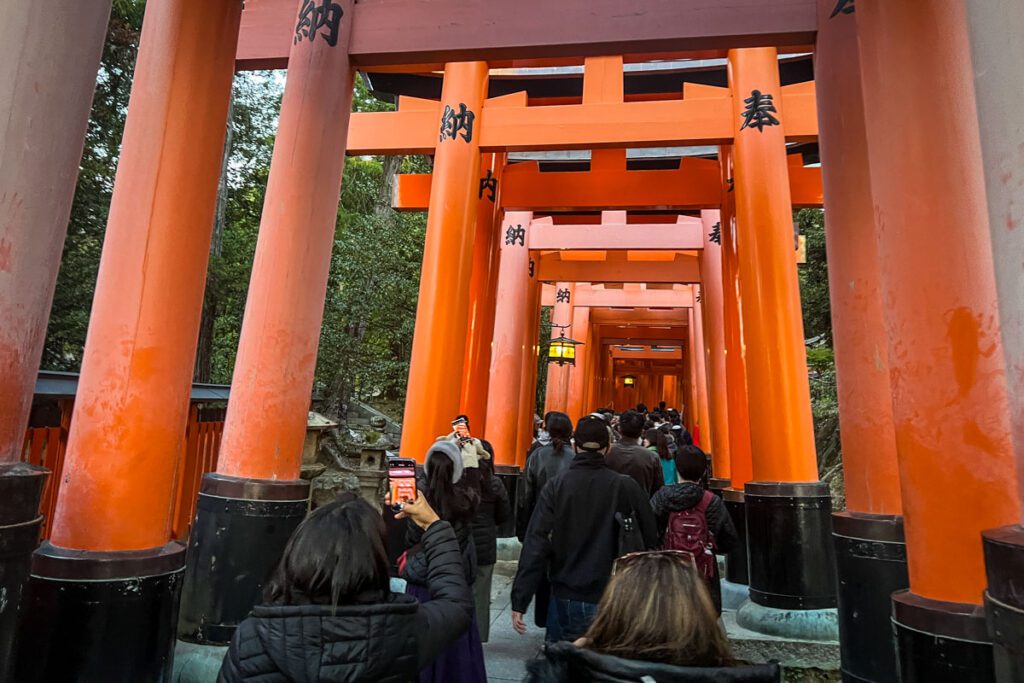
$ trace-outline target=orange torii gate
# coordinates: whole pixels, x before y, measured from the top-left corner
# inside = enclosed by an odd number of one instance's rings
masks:
[[[635,0],[626,14],[619,0],[505,3],[405,0],[329,0],[336,24],[300,32],[302,13],[312,2],[261,0],[207,2],[149,0],[82,376],[82,388],[54,524],[54,544],[38,549],[24,606],[26,653],[17,678],[160,680],[169,677],[175,608],[183,553],[169,538],[169,493],[181,449],[182,390],[187,386],[222,144],[233,57],[240,68],[290,68],[243,332],[221,471],[204,482],[187,585],[208,585],[207,601],[186,600],[187,613],[205,619],[201,637],[218,643],[251,606],[259,582],[237,583],[280,551],[275,541],[230,547],[203,524],[239,524],[246,539],[275,528],[285,535],[309,491],[296,479],[326,275],[348,129],[353,68],[445,69],[444,104],[452,108],[451,135],[410,136],[406,143],[433,151],[439,175],[430,206],[453,214],[430,218],[425,279],[451,310],[435,322],[464,331],[475,294],[460,294],[480,260],[527,270],[529,248],[478,252],[465,208],[474,204],[480,151],[502,153],[538,134],[537,145],[595,149],[719,138],[722,187],[733,177],[736,188],[702,216],[722,237],[697,253],[710,324],[716,294],[722,307],[708,359],[725,354],[731,480],[746,491],[752,597],[761,609],[811,596],[800,608],[826,602],[812,559],[828,562],[828,538],[793,544],[801,528],[765,529],[765,520],[793,520],[772,503],[820,504],[808,434],[790,253],[792,190],[785,191],[785,140],[797,140],[808,119],[778,85],[775,48],[815,52],[833,284],[835,328],[850,514],[837,518],[844,667],[852,678],[906,680],[986,680],[1021,669],[1022,598],[1012,587],[1024,543],[1010,417],[1001,333],[1016,354],[1021,325],[1013,316],[1020,239],[1012,187],[1014,130],[995,115],[1012,111],[1013,82],[994,76],[1020,67],[995,45],[1019,48],[1021,11],[1015,3],[865,2],[826,0]],[[108,2],[5,3],[0,14],[0,102],[0,119],[10,122],[0,146],[0,306],[12,301],[0,330],[0,459],[16,460],[48,309],[59,261],[62,220],[74,189],[74,164],[65,154],[80,145]],[[579,58],[630,52],[629,60],[676,59],[681,53],[729,57],[730,96],[630,103],[613,87],[615,67],[591,78],[582,103],[532,109],[514,98],[484,102],[487,67],[577,63]],[[537,344],[524,318],[495,323],[525,346]],[[7,516],[3,534],[35,521],[36,509],[29,504]],[[434,279],[445,245],[454,245],[457,269],[445,280]],[[501,227],[532,224],[531,211],[510,205]],[[770,558],[804,563],[778,580],[768,575]],[[589,140],[572,107],[587,107],[599,139]],[[967,516],[948,504],[950,490],[976,503]],[[85,629],[102,619],[116,636],[96,640]],[[459,104],[481,116],[472,142]],[[540,296],[536,281],[513,274],[532,302]],[[25,489],[18,468],[4,468],[3,484]],[[21,581],[13,580],[6,615],[14,615]],[[562,131],[543,117],[555,113],[574,124]],[[980,597],[987,586],[991,630],[986,629]],[[0,648],[10,642],[10,617],[0,623]],[[610,356],[599,372],[604,393],[612,375]],[[904,503],[909,574],[902,570]],[[72,107],[54,106],[54,82]],[[76,654],[32,659],[33,651]],[[718,262],[722,284],[705,276]],[[958,106],[934,106],[937,92]],[[7,508],[32,496],[4,496]],[[891,623],[901,646],[893,657]],[[49,64],[73,65],[55,76]]]

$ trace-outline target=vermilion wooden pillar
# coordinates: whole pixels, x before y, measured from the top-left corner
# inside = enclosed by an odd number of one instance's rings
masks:
[[[1019,229],[1024,223],[1024,131],[1018,112],[1024,75],[1024,4],[1011,0],[973,1],[966,3],[989,213],[989,224],[1001,321],[1018,477],[1018,495],[1024,508],[1024,271],[1021,267],[1019,255],[1024,252],[1024,232]],[[984,532],[987,579],[986,605],[990,634],[993,639],[996,676],[999,681],[1024,680],[1024,640],[1014,635],[1024,633],[1024,594],[1017,583],[1024,567],[1024,524],[1016,523]]]
[[[590,413],[587,397],[587,389],[586,385],[595,372],[594,347],[591,340],[590,323],[590,308],[585,306],[573,306],[571,334],[572,338],[584,342],[583,347],[577,347],[576,365],[570,369],[569,385],[567,395],[566,411],[572,420],[574,425],[584,414]]]
[[[191,537],[179,627],[180,638],[204,644],[226,644],[259,596],[264,581],[308,507],[309,484],[299,476],[343,172],[353,77],[347,54],[353,4],[350,0],[338,3],[341,9],[308,23],[312,4],[296,3],[298,33],[293,37],[287,78],[246,305],[217,471],[204,477]]]
[[[703,287],[695,295],[695,301],[691,316],[694,328],[693,342],[696,373],[698,420],[701,448],[707,452],[713,452],[712,431],[710,427],[707,362],[705,347],[705,341],[703,295]]]
[[[722,253],[720,241],[712,241],[711,237],[716,229],[721,232],[720,211],[706,210],[701,213],[704,243],[700,256],[702,310],[704,314],[704,334],[707,363],[709,403],[709,426],[712,442],[711,448],[713,488],[722,489],[729,487],[731,472],[728,420],[728,386],[726,376],[726,360],[722,274]]]
[[[843,672],[857,680],[896,681],[898,676],[891,627],[891,594],[908,586],[888,353],[873,197],[865,127],[855,15],[842,13],[832,16],[835,2],[818,0],[819,33],[815,64],[824,192],[826,204],[825,226],[847,510],[833,515],[839,584],[838,604]]]
[[[459,414],[460,390],[453,391],[453,386],[461,386],[466,336],[480,173],[479,147],[482,106],[487,94],[488,68],[486,62],[465,62],[446,65],[441,104],[445,109],[440,121],[441,134],[435,153],[419,299],[407,390],[401,450],[408,457],[422,459],[436,438],[451,431],[450,422]]]
[[[697,434],[699,438],[700,411],[697,374],[697,352],[694,313],[694,309],[691,307],[686,309],[688,342],[685,349],[686,367],[685,377],[687,402],[686,418],[690,431]]]
[[[726,507],[743,541],[727,558],[726,580],[732,583],[744,585],[748,583],[748,572],[744,486],[753,478],[744,344],[741,320],[740,267],[737,251],[737,226],[734,209],[735,205],[734,175],[732,146],[722,146],[719,153],[722,178],[722,203],[717,236],[721,244],[723,291],[723,315],[728,396],[731,486],[722,493]]]
[[[992,652],[981,605],[986,580],[981,531],[1020,521],[1000,325],[989,230],[985,190],[965,3],[941,0],[929,3],[926,11],[910,0],[860,4],[856,14],[874,208],[879,227],[879,254],[894,400],[893,404],[909,567],[910,591],[893,596],[893,613],[902,680],[993,680]],[[974,500],[968,515],[949,504],[952,489],[960,500]],[[955,106],[934,106],[936,92]]]
[[[496,303],[490,370],[490,383],[485,436],[495,450],[496,465],[516,466],[518,455],[516,449],[520,407],[520,380],[524,350],[524,329],[527,325],[530,293],[535,281],[535,266],[531,267],[527,243],[532,212],[506,212],[500,234],[500,252],[498,282],[499,296]]]
[[[500,250],[500,229],[501,217],[497,209],[505,160],[505,154],[487,154],[482,156],[473,255],[468,322],[460,411],[469,417],[472,433],[484,433],[487,408],[490,366],[491,342],[493,332]]]
[[[555,302],[552,312],[552,323],[551,340],[556,339],[564,333],[567,337],[572,335],[573,315],[573,300],[575,293],[575,283],[565,283],[555,284],[556,292]],[[555,411],[566,412],[568,404],[569,380],[571,366],[552,364],[548,368],[548,372],[546,389],[545,412]],[[561,329],[557,326],[569,326]]]
[[[523,331],[523,354],[520,364],[520,384],[518,421],[515,448],[517,463],[521,468],[525,466],[526,453],[533,440],[534,418],[536,414],[538,374],[538,358],[540,351],[539,336],[541,307],[540,303],[541,285],[534,278],[530,284],[527,300],[527,316]]]
[[[105,240],[51,538],[37,552],[22,608],[21,644],[14,677],[18,681],[87,680],[163,680],[170,677],[176,612],[185,548],[169,539],[176,474],[183,446],[239,24],[241,2],[229,0],[198,4],[181,0],[155,0],[148,3]],[[95,633],[95,623],[104,623],[102,638]]]
[[[7,549],[0,560],[0,588],[7,605],[0,613],[0,680],[6,680],[20,597],[39,535],[39,502],[46,470],[17,464],[20,460],[69,216],[110,7],[109,0],[86,3],[57,3],[6,2],[0,5],[0,137],[0,492],[0,546]]]
[[[729,80],[733,98],[735,216],[737,221],[737,249],[741,272],[740,282],[754,481],[745,483],[745,498],[751,598],[754,604],[739,610],[737,618],[742,625],[756,628],[762,624],[759,615],[767,609],[800,610],[832,609],[836,604],[835,570],[831,534],[831,499],[828,485],[818,480],[798,280],[794,255],[793,218],[787,167],[785,133],[786,113],[782,106],[777,52],[773,47],[729,51]],[[800,550],[809,546],[823,551],[810,554]],[[785,623],[798,623],[801,617],[794,617]]]

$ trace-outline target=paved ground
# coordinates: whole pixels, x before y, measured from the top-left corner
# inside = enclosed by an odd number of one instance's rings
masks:
[[[522,637],[514,631],[511,625],[511,615],[510,600],[511,578],[499,575],[493,577],[490,642],[484,644],[485,658],[489,681],[496,682],[522,681],[525,671],[525,662],[536,656],[543,642],[544,631],[533,626],[532,614],[528,615],[526,620],[530,630]]]

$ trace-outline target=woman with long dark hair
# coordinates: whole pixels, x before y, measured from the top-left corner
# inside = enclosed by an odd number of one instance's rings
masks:
[[[429,449],[424,464],[423,475],[418,478],[418,486],[428,502],[437,512],[441,519],[451,524],[461,551],[463,576],[471,587],[476,579],[477,563],[476,550],[472,535],[472,521],[480,501],[479,489],[466,481],[462,454],[458,446],[449,441],[438,441]],[[418,683],[445,683],[452,681],[471,683],[486,683],[486,673],[479,631],[474,620],[472,626],[432,662],[420,671]],[[407,581],[406,592],[425,604],[431,600],[427,579],[428,554],[422,544],[422,529],[411,524],[406,535],[407,551],[399,560],[400,577]]]
[[[565,642],[547,645],[542,657],[528,665],[527,683],[557,683],[583,681],[629,681],[650,680],[679,682],[696,681],[743,681],[749,683],[771,683],[779,680],[779,666],[771,664],[735,668],[728,641],[721,627],[704,582],[688,554],[669,551],[655,551],[630,554],[618,559],[594,620],[585,635],[574,643]]]
[[[672,436],[667,434],[661,429],[648,429],[644,438],[645,446],[658,455],[663,473],[663,481],[666,486],[674,484],[678,481],[675,461],[671,446],[673,445]]]
[[[354,493],[343,493],[334,502],[316,509],[295,530],[264,592],[264,600],[235,632],[217,680],[221,683],[280,680],[361,683],[380,682],[405,683],[470,627],[473,609],[470,593],[465,580],[459,547],[451,525],[441,520],[421,495],[415,503],[406,504],[397,517],[408,518],[422,530],[421,542],[426,558],[426,585],[431,601],[422,605],[412,597],[390,592],[385,526],[380,512]]]

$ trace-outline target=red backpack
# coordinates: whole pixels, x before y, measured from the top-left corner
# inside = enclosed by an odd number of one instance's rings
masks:
[[[707,579],[713,578],[716,559],[714,553],[714,542],[708,526],[706,512],[714,496],[711,492],[705,491],[702,499],[698,505],[686,510],[672,512],[669,517],[664,539],[664,549],[682,551],[692,555],[698,571]]]

